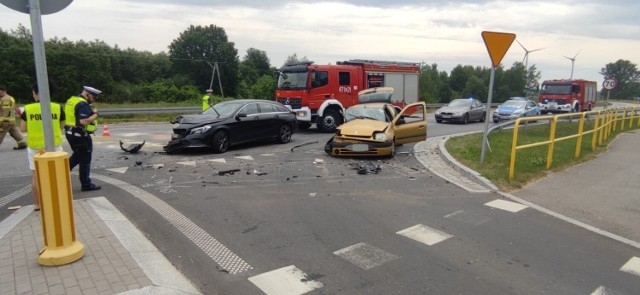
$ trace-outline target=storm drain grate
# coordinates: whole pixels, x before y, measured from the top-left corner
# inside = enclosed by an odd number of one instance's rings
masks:
[[[223,269],[231,274],[238,274],[251,269],[251,266],[208,233],[165,202],[153,195],[131,184],[112,178],[103,175],[93,174],[91,176],[104,182],[121,188],[148,205],[173,225],[189,239],[210,257]]]

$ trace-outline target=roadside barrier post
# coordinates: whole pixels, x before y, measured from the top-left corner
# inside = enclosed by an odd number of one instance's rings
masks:
[[[73,206],[73,198],[71,188],[71,182],[69,170],[69,155],[65,152],[41,152],[34,157],[35,171],[40,192],[39,199],[41,207],[41,221],[44,239],[44,248],[40,251],[38,261],[39,265],[54,266],[68,264],[76,261],[84,256],[84,245],[76,240]]]

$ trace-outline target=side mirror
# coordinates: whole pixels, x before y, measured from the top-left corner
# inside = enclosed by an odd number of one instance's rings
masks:
[[[235,120],[240,120],[240,118],[247,117],[247,114],[245,113],[238,113],[235,118],[237,119]]]

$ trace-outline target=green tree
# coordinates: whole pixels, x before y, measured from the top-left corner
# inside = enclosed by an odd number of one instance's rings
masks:
[[[429,103],[435,103],[440,102],[443,98],[448,100],[451,92],[444,89],[449,88],[448,77],[447,73],[443,71],[439,72],[436,63],[429,65],[422,65],[419,80],[420,97],[425,101]],[[442,97],[443,94],[447,96]]]
[[[308,58],[305,56],[299,59],[296,53],[292,53],[294,54],[288,56],[283,66],[289,64],[307,62],[309,62]]]
[[[219,89],[218,83],[215,80],[212,84],[215,93],[221,93],[225,96],[235,96],[238,82],[238,72],[239,62],[238,53],[234,43],[229,41],[227,36],[223,28],[212,25],[205,27],[192,25],[169,45],[169,56],[172,58],[174,70],[177,75],[183,75],[190,78],[198,88],[204,89],[208,89],[211,81],[214,63],[218,63],[218,67],[220,71],[220,76],[223,89]]]
[[[637,68],[636,64],[635,64],[630,61],[620,59],[614,63],[609,63],[602,68],[600,73],[606,78],[611,77],[616,79],[618,86],[609,92],[610,98],[629,99],[640,95],[640,73]],[[603,89],[602,93],[606,93]]]

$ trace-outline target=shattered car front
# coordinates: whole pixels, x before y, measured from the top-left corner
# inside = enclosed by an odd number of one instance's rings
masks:
[[[352,106],[345,111],[346,122],[339,126],[334,136],[325,144],[325,151],[332,156],[394,156],[396,145],[423,140],[426,138],[426,104],[422,102],[411,104],[400,112],[391,104],[392,88],[376,88],[360,91],[359,96],[360,104]]]
[[[376,156],[391,155],[395,147],[393,139],[393,133],[391,128],[389,128],[389,122],[382,121],[378,121],[367,118],[368,119],[353,119],[338,127],[335,135],[327,146],[329,154],[333,156]]]

